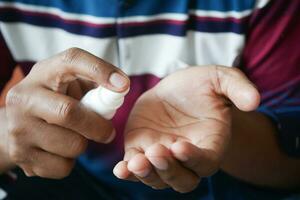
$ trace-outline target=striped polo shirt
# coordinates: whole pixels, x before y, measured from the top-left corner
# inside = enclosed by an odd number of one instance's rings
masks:
[[[130,76],[132,88],[113,120],[117,133],[116,139],[112,144],[106,145],[91,142],[86,153],[80,157],[79,162],[92,174],[110,187],[119,191],[120,197],[131,199],[137,198],[146,199],[165,199],[169,197],[178,197],[186,199],[210,199],[215,197],[213,178],[204,179],[197,190],[186,196],[179,195],[169,190],[163,191],[154,191],[139,183],[130,183],[118,180],[112,175],[112,168],[123,157],[123,130],[129,113],[136,99],[144,92],[155,85],[160,79],[177,70],[189,67],[214,64],[232,67],[240,67],[257,86],[262,96],[262,103],[259,111],[264,112],[273,119],[282,133],[287,133],[288,137],[281,136],[283,149],[293,155],[299,155],[299,126],[295,123],[299,120],[300,102],[300,48],[296,45],[300,31],[300,20],[298,14],[300,7],[300,1],[296,0],[178,0],[0,0],[0,90],[9,79],[15,65],[19,65],[26,76],[34,63],[72,47],[77,47],[85,50],[117,66]]]

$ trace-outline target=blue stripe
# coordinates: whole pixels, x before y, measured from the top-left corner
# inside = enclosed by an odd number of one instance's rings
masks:
[[[86,14],[95,16],[110,17],[116,17],[118,12],[118,0],[0,0],[0,2],[14,2],[37,6],[54,7],[69,13],[82,14]]]
[[[0,0],[2,2],[17,2],[27,4],[40,6],[53,7],[58,8],[66,12],[72,13],[85,14],[96,16],[107,17],[125,16],[148,15],[152,15],[162,13],[186,13],[190,9],[197,9],[213,11],[242,11],[246,10],[253,9],[256,0],[69,0],[71,1],[65,0]]]
[[[197,9],[211,11],[241,11],[248,10],[253,8],[255,4],[255,0],[197,0],[131,0],[131,6],[129,2],[126,10],[126,6],[123,12],[122,11],[122,16],[148,15],[163,13],[186,13],[190,10],[195,10]],[[130,0],[122,0],[125,2]]]
[[[191,3],[191,7],[197,9],[213,11],[244,11],[246,10],[253,9],[255,5],[256,1],[254,0],[200,0],[194,1],[192,0]]]

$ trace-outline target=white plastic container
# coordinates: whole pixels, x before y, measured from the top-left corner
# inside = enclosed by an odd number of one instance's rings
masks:
[[[108,120],[112,119],[116,112],[119,107],[123,104],[125,95],[128,93],[129,89],[126,91],[122,93],[118,93],[105,88],[101,86],[98,86],[100,87],[91,90],[81,99],[81,103],[92,110],[100,115],[104,118]]]

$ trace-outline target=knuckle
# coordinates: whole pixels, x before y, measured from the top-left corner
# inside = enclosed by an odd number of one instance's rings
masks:
[[[85,138],[79,135],[77,135],[77,137],[71,141],[71,145],[70,149],[72,153],[71,152],[71,157],[76,157],[83,153],[86,150],[88,142]]]
[[[104,77],[104,73],[105,74],[107,70],[104,70],[102,66],[103,65],[101,65],[98,63],[93,63],[95,64],[91,64],[87,66],[90,73],[93,74],[102,74]]]
[[[9,106],[13,106],[20,105],[22,102],[23,97],[22,96],[22,92],[19,86],[15,86],[9,90],[6,97],[6,105]]]
[[[26,135],[25,130],[23,127],[16,124],[9,123],[8,128],[8,137],[9,145],[15,147],[20,147],[24,144],[26,140],[25,139]]]
[[[83,51],[82,49],[75,47],[71,47],[73,48],[70,48],[64,51],[61,55],[61,59],[63,63],[68,63],[66,64],[74,63],[74,61],[75,61],[79,58]]]
[[[9,123],[8,124],[7,131],[8,131],[10,138],[15,139],[19,137],[24,130],[24,128],[17,123],[12,121]]]
[[[74,117],[74,113],[76,112],[77,104],[76,102],[70,101],[64,101],[58,105],[57,112],[58,115],[61,120],[61,123],[69,123],[71,122],[73,117]]]
[[[8,153],[9,155],[10,160],[14,163],[18,164],[27,162],[26,152],[25,149],[21,148],[18,146],[14,145],[10,145]]]

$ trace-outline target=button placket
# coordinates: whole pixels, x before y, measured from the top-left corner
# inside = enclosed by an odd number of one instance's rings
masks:
[[[119,57],[120,68],[126,71],[126,68],[127,70],[131,58],[130,47],[129,41],[124,38],[125,33],[124,32],[124,26],[122,25],[122,21],[121,19],[126,16],[126,10],[130,8],[133,5],[134,1],[135,0],[120,0],[119,5],[119,14],[117,18],[117,41],[118,45]]]

